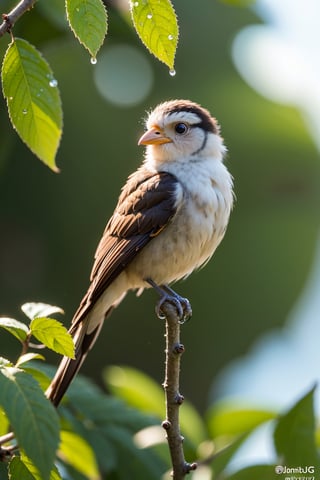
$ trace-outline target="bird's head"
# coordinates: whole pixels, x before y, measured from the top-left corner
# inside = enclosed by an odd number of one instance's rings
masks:
[[[148,159],[160,164],[164,162],[177,161],[187,161],[191,158],[208,158],[212,157],[221,161],[226,150],[220,135],[220,128],[215,118],[211,117],[210,113],[199,105],[188,100],[173,100],[162,103],[149,113],[146,123],[146,131],[141,137],[138,144],[147,146],[147,150],[146,155]]]

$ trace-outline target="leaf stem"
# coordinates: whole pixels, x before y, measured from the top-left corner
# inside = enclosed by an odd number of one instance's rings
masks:
[[[180,432],[179,417],[179,409],[184,400],[183,394],[182,396],[179,391],[180,371],[180,363],[181,355],[184,351],[184,347],[180,342],[180,319],[176,309],[169,301],[164,302],[161,306],[161,312],[165,315],[166,329],[166,343],[165,380],[163,386],[165,391],[166,411],[166,420],[161,423],[167,434],[167,438],[173,469],[172,476],[174,480],[182,480],[188,472],[197,468],[197,463],[190,464],[186,462],[183,449],[183,438]]]
[[[7,14],[2,14],[3,21],[0,27],[0,37],[6,33],[10,33],[13,26],[20,17],[25,13],[32,8],[36,0],[22,0]]]

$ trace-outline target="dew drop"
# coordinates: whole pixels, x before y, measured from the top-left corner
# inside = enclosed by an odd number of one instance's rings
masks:
[[[153,15],[150,13],[148,14],[147,15],[147,19],[152,19]]]
[[[13,99],[13,97],[11,95],[9,98],[9,101],[12,101]]]
[[[90,61],[92,65],[98,64],[97,63],[97,61],[96,57],[91,57]]]
[[[170,34],[168,36],[168,40],[173,40],[174,38],[174,36]]]
[[[57,87],[58,83],[58,81],[56,79],[52,78],[49,82],[49,86],[53,88]]]
[[[135,7],[138,7],[139,5],[139,1],[138,3],[137,1],[133,3],[134,8]]]
[[[25,115],[29,112],[28,111],[27,109],[23,109],[22,111],[23,115]]]
[[[170,76],[172,76],[172,77],[176,75],[176,71],[174,69],[170,69],[169,72]]]

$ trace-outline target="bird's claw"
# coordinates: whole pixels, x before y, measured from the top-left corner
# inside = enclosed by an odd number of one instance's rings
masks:
[[[156,306],[156,313],[158,317],[162,320],[166,318],[166,314],[163,307],[165,303],[170,303],[176,309],[179,323],[183,324],[190,318],[192,314],[192,310],[191,305],[188,299],[180,296],[172,289],[167,285],[158,286],[152,279],[148,278],[145,280],[155,289],[160,296],[160,298]]]
[[[188,299],[176,294],[175,295],[164,293],[158,302],[156,308],[156,313],[159,319],[165,319],[166,317],[162,307],[167,302],[174,306],[177,312],[177,315],[179,319],[179,323],[183,324],[184,323],[189,320],[192,315],[192,310],[191,305]]]

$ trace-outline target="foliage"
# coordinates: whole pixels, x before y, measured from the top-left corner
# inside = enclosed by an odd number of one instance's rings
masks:
[[[62,325],[50,315],[63,312],[58,308],[43,304],[28,303],[23,306],[23,311],[31,321],[28,325],[12,318],[0,318],[0,326],[20,342],[22,348],[20,356],[15,362],[2,358],[0,364],[0,434],[5,435],[12,427],[20,448],[7,464],[0,463],[0,478],[14,480],[96,479],[106,475],[113,479],[140,478],[143,470],[145,479],[159,479],[170,467],[163,431],[159,425],[163,417],[163,393],[160,387],[142,373],[127,367],[110,367],[104,371],[104,380],[115,397],[108,395],[83,378],[76,379],[57,413],[43,393],[50,380],[53,370],[41,364],[45,358],[37,352],[29,352],[32,337],[57,353],[73,357],[74,353],[72,339]],[[230,473],[230,465],[251,434],[262,425],[271,422],[273,426],[272,440],[277,457],[274,462],[291,467],[307,465],[320,469],[318,445],[316,441],[316,424],[313,405],[315,390],[311,389],[284,414],[255,407],[226,403],[213,404],[204,420],[192,405],[185,403],[181,411],[181,428],[184,435],[187,455],[190,459],[199,458],[199,465],[209,465],[215,479],[243,480],[267,480],[275,478],[275,465],[253,465]],[[24,39],[12,35],[12,39],[4,58],[2,68],[2,86],[11,121],[21,138],[36,155],[55,172],[59,171],[54,161],[62,133],[62,109],[58,83],[49,64],[34,46]],[[147,49],[174,73],[174,62],[179,35],[178,22],[172,3],[168,0],[142,0],[130,3],[132,24]],[[93,64],[107,32],[107,12],[101,0],[66,0],[66,13],[69,26],[78,40],[88,50]],[[39,6],[63,25],[59,2],[38,2]],[[252,0],[220,0],[228,5],[239,6],[250,4]],[[9,440],[5,446],[12,448]]]
[[[19,38],[15,38],[12,33],[12,39],[4,58],[2,68],[2,86],[12,124],[21,138],[31,150],[48,166],[54,171],[59,171],[54,161],[59,144],[62,132],[62,112],[60,95],[58,83],[49,65],[36,48],[27,41]],[[139,2],[129,2],[132,15],[132,23],[143,43],[154,56],[167,65],[172,73],[174,72],[174,60],[178,39],[178,25],[176,16],[170,0],[143,0]],[[69,26],[78,40],[90,53],[92,63],[96,63],[96,57],[107,33],[107,13],[102,0],[66,0],[66,13]],[[51,7],[50,14],[56,19],[60,12],[60,5]]]
[[[61,309],[44,304],[28,303],[21,308],[31,320],[29,325],[14,319],[0,318],[0,327],[6,330],[22,344],[22,353],[14,365],[10,360],[2,359],[0,370],[0,404],[2,408],[0,432],[3,436],[12,427],[19,445],[20,453],[15,451],[8,465],[9,480],[26,480],[97,479],[106,474],[115,479],[140,478],[143,470],[145,479],[156,480],[171,468],[163,430],[160,426],[164,414],[163,403],[163,392],[160,386],[144,374],[130,367],[109,367],[104,370],[103,376],[106,386],[115,396],[107,395],[86,379],[80,377],[74,381],[57,413],[43,393],[49,382],[54,369],[38,361],[45,358],[40,354],[27,351],[32,336],[39,340],[39,333],[47,328],[57,337],[57,341],[47,341],[48,335],[40,336],[48,347],[60,353],[62,344],[64,354],[73,356],[74,352],[69,347],[70,336],[57,320],[43,315],[60,313]],[[290,468],[307,465],[313,468],[320,468],[319,452],[316,442],[316,426],[313,404],[314,387],[281,416],[274,411],[223,402],[217,403],[210,408],[203,420],[194,407],[186,402],[181,409],[181,431],[185,438],[186,458],[198,459],[200,473],[204,465],[210,466],[214,479],[245,480],[270,479],[274,478],[276,463]],[[229,474],[229,466],[252,433],[267,422],[272,422],[274,447],[278,455],[274,465],[253,465]],[[12,449],[8,441],[4,446]]]
[[[34,46],[24,40],[16,38],[9,46],[5,55],[2,67],[2,83],[4,95],[7,101],[8,109],[11,121],[21,138],[35,154],[51,168],[56,171],[57,169],[54,161],[62,131],[62,114],[60,97],[56,80],[51,69],[48,64]]]

